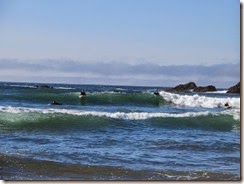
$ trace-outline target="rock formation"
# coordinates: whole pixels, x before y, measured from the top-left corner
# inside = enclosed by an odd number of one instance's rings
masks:
[[[240,82],[238,83],[237,84],[233,86],[228,89],[227,93],[240,93]]]
[[[203,87],[201,86],[194,88],[194,92],[205,92],[212,91],[216,91],[216,87],[212,85],[207,86]]]
[[[176,86],[176,87],[168,89],[167,91],[172,92],[183,92],[193,90],[195,90],[193,89],[197,87],[195,83],[194,82],[190,82],[186,84],[181,84]]]

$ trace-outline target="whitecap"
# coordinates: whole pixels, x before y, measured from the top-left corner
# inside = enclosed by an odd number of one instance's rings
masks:
[[[211,115],[215,116],[222,115],[232,115],[234,119],[239,120],[239,112],[233,109],[220,112],[211,112],[207,111],[199,112],[174,113],[168,113],[160,112],[156,113],[146,112],[128,112],[130,113],[122,112],[113,112],[91,111],[75,110],[67,109],[56,109],[52,108],[46,109],[28,108],[24,107],[15,107],[7,106],[9,107],[0,106],[0,112],[15,113],[35,113],[52,114],[56,113],[61,114],[65,114],[81,116],[92,116],[105,117],[117,119],[138,120],[143,120],[151,118],[180,118],[191,117],[206,116]]]
[[[193,95],[183,95],[161,91],[160,94],[166,101],[171,102],[177,105],[190,107],[194,107],[213,108],[224,108],[224,106],[227,102],[232,108],[239,109],[240,109],[240,98],[236,97],[232,97],[224,98],[213,97],[201,96],[197,94]]]
[[[216,94],[220,93],[218,94],[223,94],[227,93],[227,90],[221,90],[217,91],[210,91],[205,93],[218,93]]]

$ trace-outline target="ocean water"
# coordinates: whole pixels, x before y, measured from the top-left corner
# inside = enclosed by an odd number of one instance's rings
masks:
[[[51,84],[54,89],[34,88],[38,84],[26,83],[7,83],[1,82],[0,87],[0,169],[1,173],[0,179],[7,180],[115,180],[240,180],[240,94],[226,94],[226,89],[220,89],[216,92],[208,93],[172,93],[166,92],[164,87],[143,87],[121,86]],[[85,90],[88,96],[79,99],[80,90]],[[49,105],[54,100],[63,104],[58,106]],[[223,107],[227,101],[232,108],[230,110]],[[156,90],[161,91],[159,96],[152,94]]]

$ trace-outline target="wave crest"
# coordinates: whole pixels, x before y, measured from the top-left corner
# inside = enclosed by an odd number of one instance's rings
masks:
[[[228,103],[229,105],[236,109],[240,109],[240,98],[235,97],[229,98],[231,97],[225,98],[211,97],[201,96],[196,94],[194,95],[183,95],[161,91],[160,94],[166,101],[171,102],[177,105],[183,106],[194,107],[213,108],[224,108],[225,103],[229,102]]]
[[[153,118],[181,118],[188,117],[207,116],[211,115],[213,116],[226,115],[230,115],[235,116],[237,112],[236,110],[230,110],[219,112],[211,112],[207,111],[201,112],[196,112],[176,113],[168,113],[160,112],[156,113],[142,112],[111,112],[91,111],[72,110],[66,109],[52,109],[54,108],[46,109],[25,108],[23,107],[10,107],[12,106],[6,107],[2,106],[1,108],[0,106],[0,112],[15,113],[32,113],[53,114],[66,114],[80,116],[94,116],[111,118],[116,119],[137,120],[143,120]],[[237,120],[239,119],[237,118],[233,118]]]
[[[95,128],[111,126],[117,126],[120,128],[125,126],[131,128],[135,126],[151,126],[159,128],[181,129],[198,128],[206,130],[235,131],[239,131],[239,123],[238,119],[235,119],[235,113],[233,110],[229,110],[220,112],[201,112],[171,113],[167,113],[131,112],[128,113],[124,112],[110,112],[88,111],[61,109],[40,109],[16,107],[0,107],[0,123],[1,131],[9,130],[14,131],[19,129],[42,130],[52,131],[61,130],[66,132],[70,130],[72,131],[89,128]]]

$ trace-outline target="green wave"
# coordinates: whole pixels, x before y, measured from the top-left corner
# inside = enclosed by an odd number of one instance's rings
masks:
[[[19,101],[19,102],[24,101],[36,103],[43,103],[47,104],[53,101],[56,101],[65,105],[106,105],[141,105],[158,106],[163,105],[168,102],[166,102],[161,96],[155,96],[154,94],[146,93],[109,93],[104,92],[100,93],[87,93],[87,96],[83,97],[84,98],[79,98],[79,92],[65,92],[67,93],[49,91],[43,92],[39,91],[35,92],[27,92],[19,94],[12,94],[4,96],[5,99],[11,99]]]
[[[227,114],[225,115],[221,114],[215,115],[211,114],[207,115],[201,115],[185,117],[177,117],[177,115],[174,117],[160,117],[148,116],[148,118],[142,119],[138,119],[138,113],[133,114],[129,113],[125,115],[130,115],[131,118],[129,120],[127,117],[121,116],[115,113],[105,114],[98,114],[97,112],[85,114],[78,114],[56,113],[26,112],[15,113],[7,112],[0,112],[0,131],[9,130],[11,131],[16,130],[28,129],[33,130],[43,130],[54,131],[58,130],[71,131],[87,128],[98,128],[112,126],[116,126],[116,128],[122,128],[125,126],[132,128],[135,126],[151,126],[157,128],[184,129],[201,129],[206,130],[229,131],[240,131],[240,121],[233,119],[233,116]]]
[[[167,102],[163,99],[163,97],[152,95],[154,94],[146,93],[95,93],[88,95],[84,98],[80,98],[81,104],[99,104],[104,105],[102,104],[119,105],[126,105],[130,104],[135,105],[147,105],[158,106],[163,105]]]
[[[206,116],[187,117],[177,118],[168,117],[164,118],[155,118],[152,122],[153,125],[158,127],[169,128],[175,127],[177,129],[182,129],[186,128],[195,129],[214,130],[225,131],[233,131],[231,130],[239,131],[240,129],[240,122],[237,120],[233,119],[233,116],[229,115],[210,115]]]
[[[45,130],[52,131],[59,130],[72,131],[77,130],[80,128],[97,128],[107,126],[117,122],[119,121],[109,119],[105,117],[91,116],[78,116],[70,114],[62,114],[58,113],[50,114],[46,114],[34,112],[22,113],[2,113],[1,111],[0,116],[0,129],[3,130],[38,130]]]

